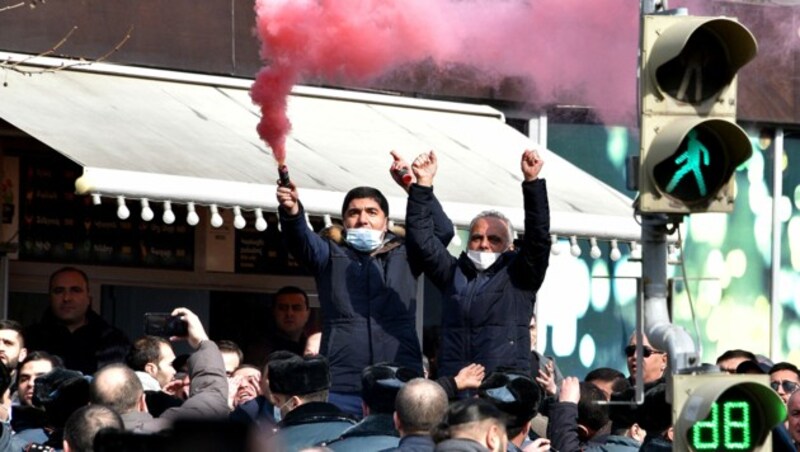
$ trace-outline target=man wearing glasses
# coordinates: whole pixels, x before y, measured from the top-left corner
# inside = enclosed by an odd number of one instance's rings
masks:
[[[643,367],[642,371],[644,384],[649,383],[659,380],[663,375],[667,365],[667,353],[656,349],[651,346],[647,337],[643,336],[642,356]],[[637,371],[636,348],[636,336],[635,334],[630,337],[628,346],[624,348],[627,365],[630,375],[631,382],[635,380]]]
[[[770,385],[779,395],[785,404],[788,403],[789,398],[800,386],[800,372],[796,366],[787,362],[781,362],[774,365],[770,370]]]

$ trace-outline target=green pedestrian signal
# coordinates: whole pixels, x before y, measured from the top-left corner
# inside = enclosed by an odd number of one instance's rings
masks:
[[[640,91],[642,109],[638,207],[641,212],[672,213],[729,212],[733,209],[735,193],[733,177],[736,168],[750,157],[752,150],[749,138],[743,130],[735,124],[736,104],[736,72],[756,55],[757,45],[751,33],[734,19],[720,17],[672,16],[650,15],[643,18]]]
[[[672,175],[666,187],[666,192],[674,195],[678,184],[682,181],[687,174],[691,173],[694,177],[697,187],[697,191],[700,197],[705,197],[707,192],[703,167],[708,167],[710,163],[708,150],[698,138],[696,130],[691,130],[687,136],[686,142],[678,150],[686,148],[672,163],[678,166],[677,171],[668,171]]]

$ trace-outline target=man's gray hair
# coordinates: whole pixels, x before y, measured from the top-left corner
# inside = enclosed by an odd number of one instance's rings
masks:
[[[490,218],[497,219],[503,222],[507,225],[507,240],[506,245],[510,247],[513,243],[514,235],[514,229],[510,219],[500,212],[495,210],[487,210],[480,213],[471,220],[469,227],[470,235],[475,224],[479,219],[486,218]]]

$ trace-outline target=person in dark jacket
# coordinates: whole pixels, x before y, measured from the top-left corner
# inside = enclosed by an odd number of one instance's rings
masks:
[[[431,436],[433,430],[442,419],[448,407],[448,398],[441,386],[430,380],[417,378],[410,381],[402,387],[398,393],[395,404],[394,420],[395,426],[401,437],[399,444],[396,448],[388,449],[382,452],[433,452],[435,444]]]
[[[507,450],[507,440],[505,428],[505,415],[492,404],[482,399],[476,398],[470,398],[461,400],[450,405],[445,416],[433,433],[433,437],[436,444],[435,452],[502,452]]]
[[[331,380],[330,401],[355,415],[360,414],[360,373],[366,366],[381,362],[393,362],[422,372],[422,355],[416,329],[417,291],[416,278],[421,272],[421,267],[408,259],[403,239],[388,230],[389,203],[379,190],[369,187],[357,187],[348,192],[342,205],[344,240],[324,239],[309,229],[296,187],[292,183],[289,187],[279,186],[277,190],[281,228],[289,250],[315,277],[322,314],[322,339],[319,352],[330,360]],[[439,242],[447,243],[454,234],[453,226],[445,217],[440,205],[435,203],[430,206],[434,216],[435,229]]]
[[[270,438],[264,450],[296,451],[338,438],[346,429],[351,427],[356,423],[354,419],[336,406],[326,401],[331,382],[327,359],[321,355],[301,357],[288,351],[276,351],[268,356],[267,371],[272,402],[280,410],[281,420],[278,424],[274,436]]]
[[[525,232],[520,249],[514,249],[513,230],[509,220],[497,211],[482,212],[472,221],[467,251],[455,259],[438,240],[433,239],[431,215],[437,202],[432,186],[438,164],[434,152],[420,155],[412,165],[417,181],[411,188],[408,200],[406,228],[409,260],[422,262],[425,273],[443,293],[442,335],[439,356],[439,375],[453,375],[469,363],[480,363],[489,373],[499,366],[530,370],[530,344],[529,325],[536,293],[543,281],[549,261],[550,248],[549,233],[549,211],[545,181],[538,178],[543,162],[536,151],[527,150],[522,154],[521,167],[524,180],[522,184],[525,215]]]
[[[595,443],[586,448],[585,452],[635,452],[639,450],[647,433],[637,423],[639,407],[633,403],[635,399],[635,390],[629,385],[623,391],[611,393],[610,401],[615,403],[609,406],[609,415],[611,422],[610,434],[605,438],[603,443]]]
[[[91,299],[88,276],[82,270],[72,267],[64,267],[51,274],[49,285],[50,304],[39,323],[25,328],[24,335],[27,348],[32,351],[44,351],[61,357],[66,368],[79,371],[89,376],[107,364],[124,361],[130,346],[128,338],[119,330],[110,325],[91,309]]]
[[[505,425],[508,442],[508,451],[520,451],[531,425],[531,420],[536,414],[543,396],[542,391],[531,376],[522,371],[504,370],[494,372],[488,375],[478,389],[478,397],[491,403],[506,415],[505,420]],[[549,440],[540,438],[533,442],[532,448],[549,450]]]
[[[608,406],[600,403],[606,401],[606,397],[601,389],[589,383],[581,382],[576,377],[566,377],[562,384],[558,402],[550,407],[547,431],[552,446],[555,450],[567,452],[579,451],[594,444],[603,444],[610,430]]]
[[[399,433],[395,427],[393,416],[396,398],[399,391],[407,382],[414,378],[420,378],[422,374],[414,370],[391,363],[382,363],[366,367],[362,373],[362,396],[364,407],[364,418],[357,424],[342,433],[338,439],[324,444],[329,448],[335,451],[368,450],[380,450],[397,446],[399,442]]]

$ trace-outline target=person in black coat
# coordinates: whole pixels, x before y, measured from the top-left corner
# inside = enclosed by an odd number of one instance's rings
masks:
[[[277,425],[273,436],[267,442],[264,450],[276,450],[295,451],[320,444],[338,438],[346,429],[351,427],[356,423],[354,419],[336,406],[327,402],[328,393],[331,383],[330,374],[327,359],[321,355],[301,357],[288,351],[277,351],[269,355],[267,369],[270,391],[273,405],[279,408],[281,419]]]
[[[408,258],[403,238],[389,230],[389,207],[387,199],[379,190],[371,187],[356,187],[348,192],[342,205],[343,233],[339,240],[322,238],[309,228],[296,186],[278,186],[276,193],[281,229],[289,251],[315,277],[322,314],[322,335],[320,354],[330,359],[331,382],[330,401],[358,417],[361,411],[360,386],[360,372],[369,365],[384,362],[395,362],[422,372],[422,354],[416,329],[417,291],[416,279],[421,273],[420,266]],[[432,208],[437,238],[441,243],[448,243],[455,230],[437,203]]]
[[[49,285],[50,304],[39,323],[25,328],[24,335],[27,348],[32,351],[45,351],[61,358],[66,368],[91,375],[107,364],[124,361],[130,347],[130,341],[121,331],[113,327],[91,309],[91,299],[88,276],[82,270],[72,267],[64,267],[51,274]]]
[[[410,189],[406,214],[407,242],[410,261],[421,261],[424,271],[443,294],[441,342],[438,360],[440,375],[454,375],[469,363],[482,364],[488,373],[500,366],[530,370],[530,343],[529,326],[536,294],[544,279],[550,256],[549,221],[549,208],[545,181],[538,178],[543,162],[537,151],[524,151],[521,159],[522,181],[525,216],[525,233],[519,247],[514,246],[512,225],[504,215],[495,211],[482,212],[471,223],[468,250],[455,259],[433,234],[432,207],[438,205],[432,185],[438,166],[436,155],[432,152],[420,155],[411,166],[418,180]]]

